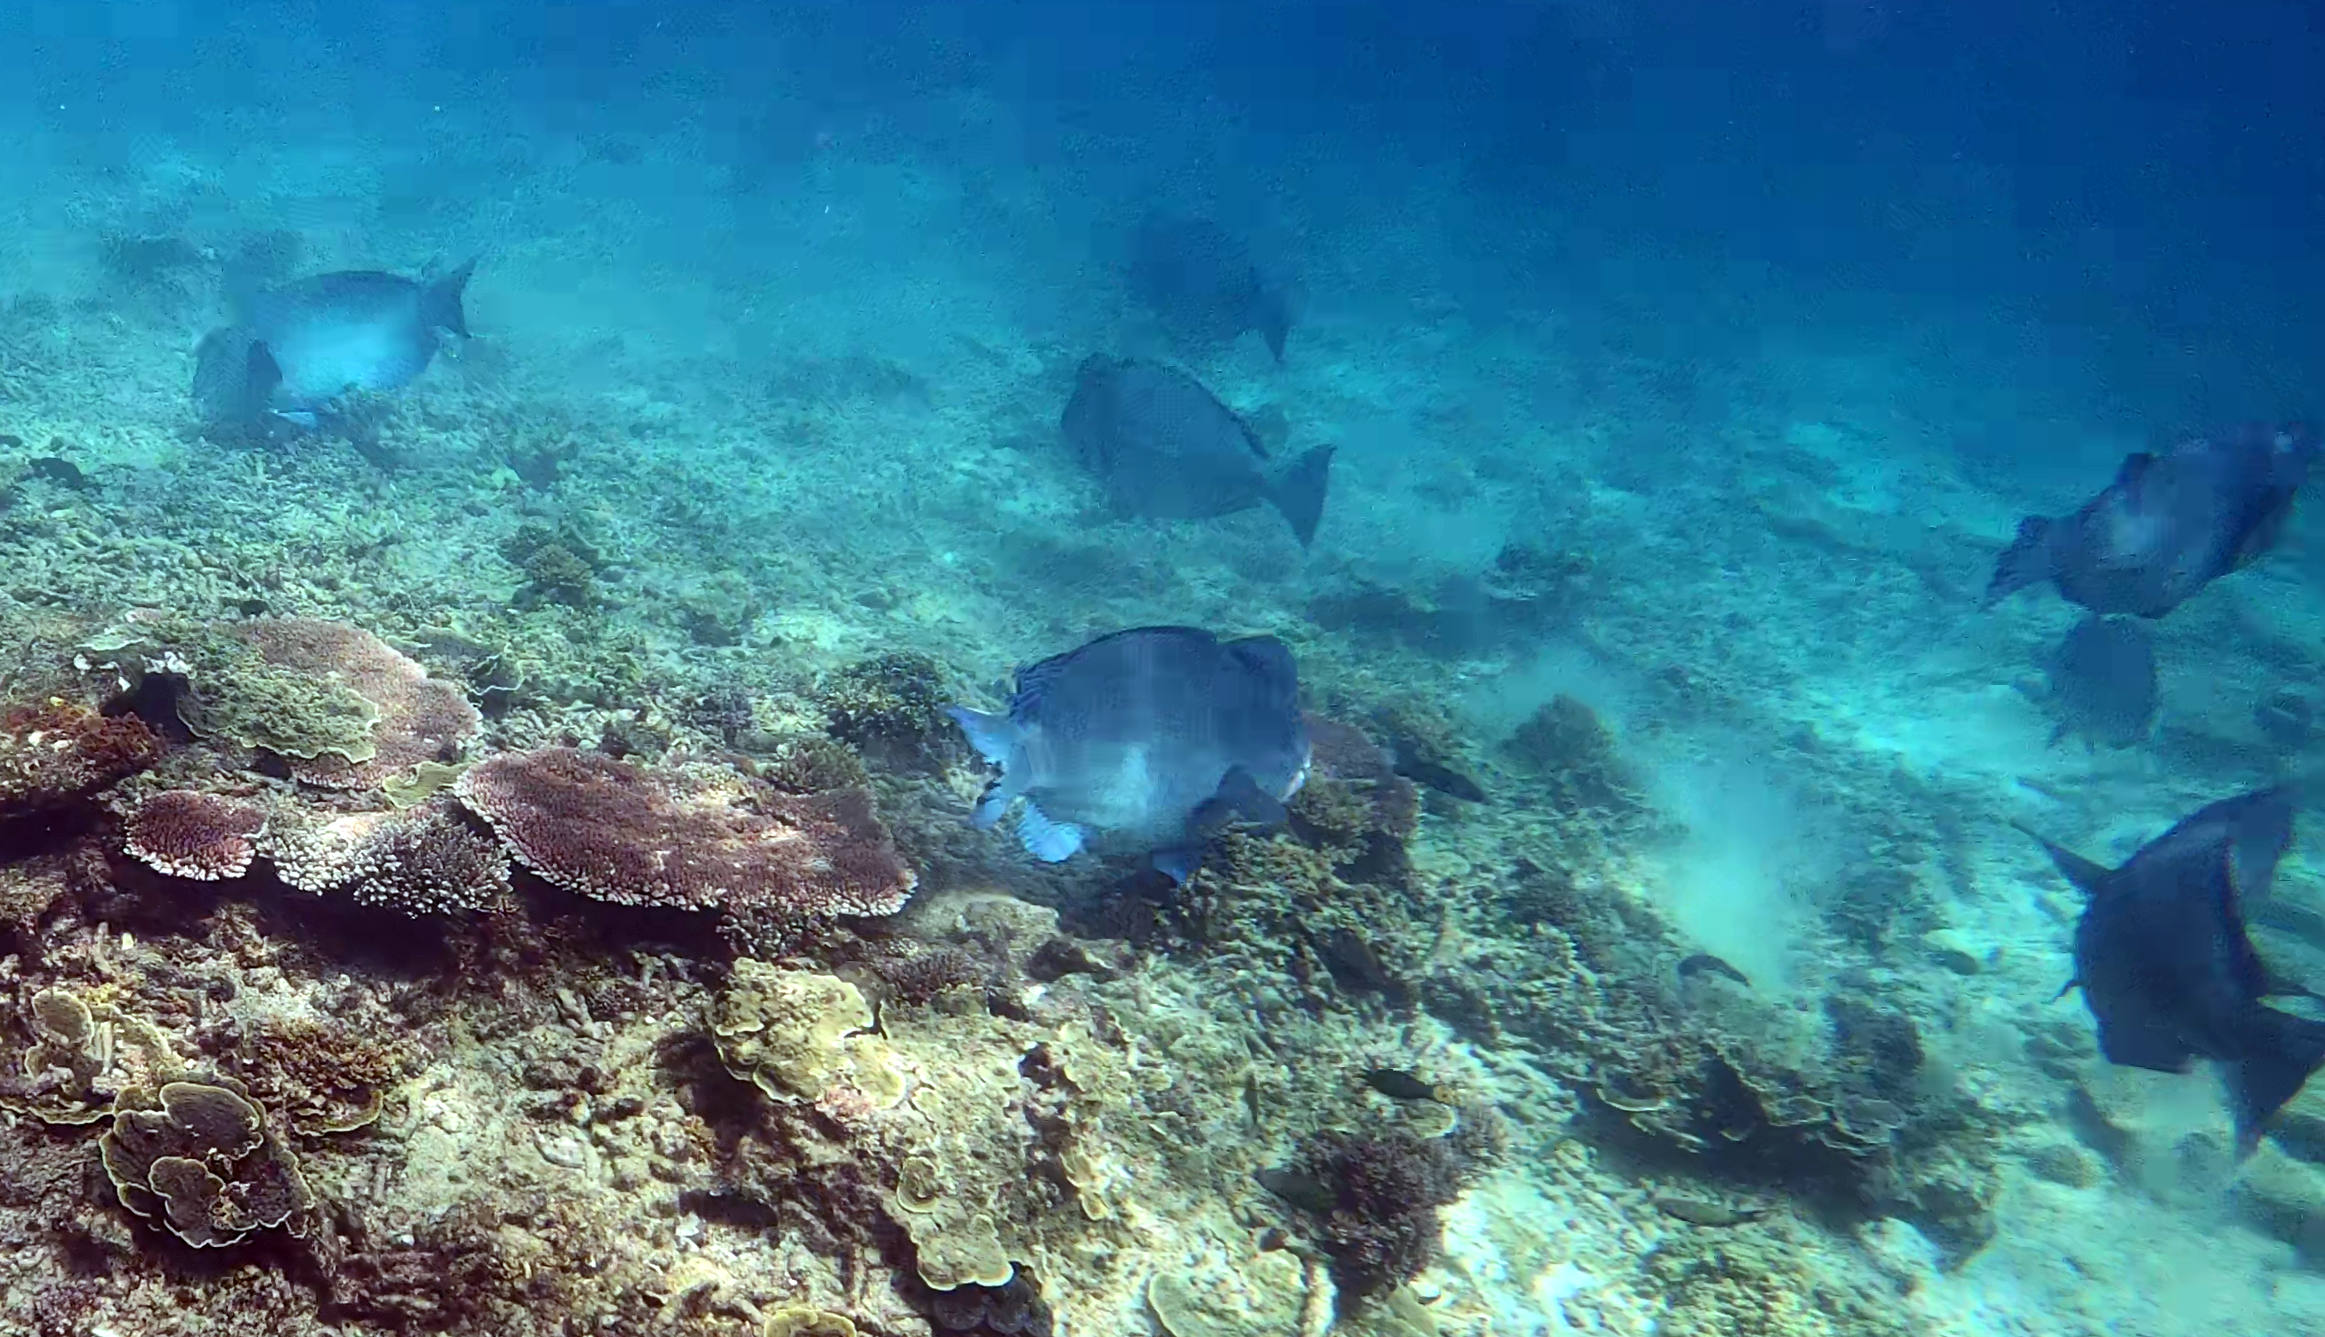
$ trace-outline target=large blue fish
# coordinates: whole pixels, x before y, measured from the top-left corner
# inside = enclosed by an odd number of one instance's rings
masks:
[[[983,758],[1001,768],[974,811],[974,825],[990,828],[1020,796],[1027,801],[1017,831],[1026,849],[1044,862],[1059,862],[1085,847],[1151,855],[1155,866],[1179,882],[1193,872],[1208,837],[1235,817],[1269,823],[1284,819],[1284,803],[1305,781],[1310,757],[1310,738],[1298,704],[1297,670],[1288,648],[1270,636],[1227,641],[1191,627],[1150,627],[1114,633],[1020,671],[1006,713],[989,715],[957,706],[945,707]]]
[[[457,270],[426,282],[382,272],[356,271],[317,275],[246,299],[235,323],[209,333],[198,347],[193,394],[208,423],[255,422],[272,413],[311,426],[317,413],[349,391],[394,392],[412,383],[430,363],[446,334],[468,337],[462,296],[477,263],[473,260]]]
[[[2136,453],[2125,458],[2113,483],[2070,516],[2059,518],[2036,516],[2023,519],[2012,544],[2000,557],[1984,599],[1988,607],[2021,588],[2049,580],[2067,600],[2102,615],[2125,614],[2159,619],[2208,583],[2254,562],[2273,546],[2320,446],[2315,436],[2298,426],[2249,425],[2232,431],[2182,442],[2162,454]]]
[[[2113,1064],[2167,1072],[2185,1072],[2200,1058],[2223,1064],[2240,1154],[2251,1152],[2271,1118],[2325,1061],[2325,1023],[2268,1007],[2264,997],[2312,991],[2270,978],[2247,935],[2242,909],[2245,901],[2265,896],[2276,865],[2292,839],[2293,796],[2281,787],[2214,803],[2187,817],[2112,871],[2036,835],[2062,873],[2089,897],[2074,936],[2075,979],[2097,1024],[2100,1051]]]
[[[1118,511],[1167,519],[1204,519],[1238,513],[1265,503],[1280,513],[1303,548],[1311,544],[1323,513],[1334,449],[1328,445],[1313,448],[1281,470],[1272,472],[1268,453],[1250,426],[1188,372],[1169,364],[1097,355],[1086,358],[1079,369],[1076,389],[1060,419],[1061,431],[1086,466],[1104,483]]]
[[[1211,220],[1153,215],[1143,221],[1136,237],[1130,267],[1131,289],[1182,351],[1201,354],[1232,341],[1246,330],[1258,330],[1277,362],[1283,361],[1286,339],[1296,317],[1296,292],[1289,284],[1264,274],[1243,241]]]

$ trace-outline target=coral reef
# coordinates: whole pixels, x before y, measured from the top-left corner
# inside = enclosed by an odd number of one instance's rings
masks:
[[[273,755],[301,782],[329,789],[371,790],[393,781],[408,782],[415,767],[452,760],[475,735],[482,720],[458,686],[430,678],[422,667],[367,631],[338,622],[305,618],[260,618],[216,627],[180,618],[136,615],[86,643],[88,652],[115,657],[107,662],[128,680],[162,674],[185,684],[172,695],[183,724],[196,734]]]
[[[652,769],[571,748],[496,755],[465,772],[454,790],[462,803],[486,822],[526,867],[565,891],[618,904],[685,909],[769,910],[800,918],[891,914],[908,900],[915,878],[897,856],[866,792],[859,790],[804,796],[788,795],[727,769],[703,766]]]
[[[843,668],[820,685],[816,694],[831,734],[867,756],[898,767],[938,764],[961,753],[957,729],[941,712],[947,699],[942,668],[933,660],[917,653],[893,652]]]

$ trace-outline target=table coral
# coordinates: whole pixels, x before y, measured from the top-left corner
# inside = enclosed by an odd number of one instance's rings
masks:
[[[200,881],[215,881],[239,878],[248,870],[257,853],[257,838],[267,822],[264,810],[252,804],[214,794],[186,791],[166,791],[147,798],[125,822],[123,842],[125,852],[164,875]]]
[[[802,918],[890,914],[903,907],[915,884],[863,790],[845,790],[810,796],[789,795],[720,767],[653,768],[565,747],[492,756],[463,775],[454,791],[535,874],[568,892],[619,904],[699,910],[775,909]]]

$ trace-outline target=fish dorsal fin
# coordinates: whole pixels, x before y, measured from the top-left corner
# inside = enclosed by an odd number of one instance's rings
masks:
[[[2116,871],[2064,848],[2022,824],[2012,823],[2021,831],[2040,843],[2060,873],[2087,895],[2098,896]]]
[[[2120,465],[2115,480],[2115,487],[2134,487],[2158,459],[2152,452],[2141,451],[2127,454]]]
[[[1268,460],[1273,458],[1262,440],[1257,430],[1250,420],[1243,412],[1229,408],[1228,412],[1239,430],[1247,446],[1259,459]]]

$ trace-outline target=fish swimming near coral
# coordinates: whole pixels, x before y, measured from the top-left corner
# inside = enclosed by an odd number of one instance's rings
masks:
[[[2212,581],[2249,565],[2272,548],[2319,448],[2318,439],[2302,427],[2261,424],[2182,442],[2161,454],[2135,453],[2125,458],[2113,482],[2069,517],[2028,516],[1999,560],[1983,601],[1989,607],[2022,588],[2048,581],[2067,599],[2096,613],[2160,618]]]
[[[2158,700],[2157,665],[2152,635],[2136,620],[2089,615],[2072,628],[2048,663],[2048,689],[2041,702],[2056,721],[2049,742],[2054,745],[2072,734],[2088,742],[2120,749],[2138,744],[2148,736],[2154,724]]]
[[[1184,349],[1198,352],[1231,342],[1247,330],[1258,330],[1277,362],[1283,361],[1287,336],[1296,318],[1296,291],[1288,284],[1265,276],[1245,242],[1212,220],[1154,215],[1144,220],[1134,240],[1129,275],[1132,292],[1155,316],[1167,335]]]
[[[1005,714],[987,714],[952,705],[944,708],[984,759],[1001,767],[975,809],[973,824],[990,828],[1020,796],[1027,801],[1017,828],[1021,843],[1039,860],[1058,863],[1087,846],[1150,854],[1155,867],[1180,882],[1193,873],[1208,837],[1236,817],[1270,824],[1284,820],[1284,804],[1307,778],[1309,736],[1298,705],[1297,671],[1291,652],[1272,636],[1222,641],[1204,630],[1154,626],[1115,633],[1021,670]]]
[[[1270,475],[1268,453],[1248,424],[1187,372],[1165,363],[1094,355],[1081,364],[1076,389],[1061,418],[1061,430],[1086,467],[1103,482],[1118,509],[1126,513],[1173,519],[1206,519],[1240,512],[1265,503],[1282,515],[1303,547],[1311,545],[1325,505],[1333,447],[1311,449],[1279,474]]]
[[[211,331],[198,346],[192,396],[209,424],[256,422],[271,414],[312,426],[318,412],[349,391],[393,392],[411,384],[432,361],[446,332],[467,339],[464,290],[477,264],[472,260],[458,269],[426,282],[384,272],[358,271],[319,274],[245,299],[234,324]]]
[[[2271,1118],[2325,1061],[2325,1024],[2265,1005],[2264,997],[2311,991],[2271,979],[2247,935],[2242,904],[2264,894],[2292,835],[2293,797],[2278,787],[2207,805],[2137,851],[2121,868],[2110,870],[2034,834],[2061,872],[2089,896],[2074,937],[2075,977],[2066,988],[2080,988],[2097,1025],[2100,1049],[2110,1063],[2164,1072],[2186,1072],[2198,1058],[2223,1064],[2240,1155],[2253,1150]]]

